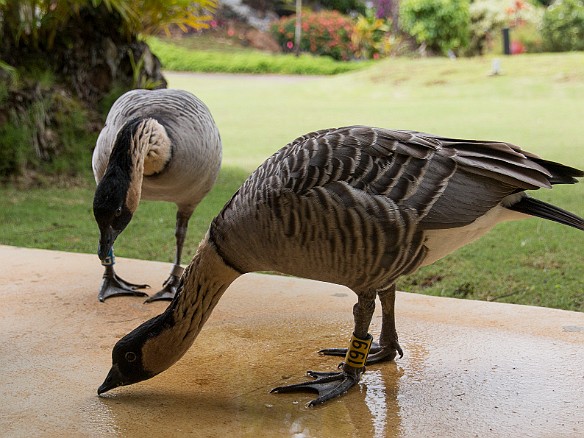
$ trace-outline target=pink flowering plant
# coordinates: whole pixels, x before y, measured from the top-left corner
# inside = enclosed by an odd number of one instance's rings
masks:
[[[302,35],[300,49],[304,52],[308,52],[317,55],[329,56],[336,60],[348,60],[354,58],[355,48],[352,39],[354,25],[352,20],[336,11],[323,11],[321,12],[304,12],[302,16]],[[272,33],[284,51],[289,52],[294,51],[296,16],[290,16],[281,19],[272,25]]]

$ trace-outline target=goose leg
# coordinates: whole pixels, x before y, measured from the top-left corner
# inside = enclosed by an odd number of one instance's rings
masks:
[[[387,361],[391,361],[399,354],[399,358],[403,357],[403,351],[400,345],[399,345],[395,322],[395,302],[396,288],[395,284],[388,289],[378,292],[382,308],[382,326],[379,341],[379,348],[374,351],[368,356],[367,364],[372,364]]]
[[[362,374],[365,370],[365,362],[371,346],[372,338],[368,331],[375,305],[375,294],[365,294],[360,296],[353,309],[355,327],[344,362],[339,365],[341,372],[320,372],[308,371],[307,374],[316,380],[274,388],[271,392],[279,393],[302,392],[318,392],[318,397],[308,403],[307,407],[312,407],[344,394],[352,387],[358,383]]]
[[[177,214],[176,228],[175,232],[176,242],[176,251],[174,264],[170,274],[166,281],[163,283],[163,287],[160,291],[153,295],[145,301],[147,303],[162,300],[172,300],[175,295],[184,269],[181,266],[181,260],[183,247],[188,227],[188,223],[192,212],[187,214],[179,212]]]
[[[147,288],[150,286],[146,284],[134,284],[124,280],[116,274],[113,266],[115,263],[115,258],[112,247],[107,258],[102,261],[102,264],[105,268],[98,296],[99,301],[103,302],[108,298],[115,296],[147,296],[147,294],[136,289]]]
[[[395,301],[396,287],[394,283],[390,288],[378,292],[382,308],[382,325],[379,343],[373,341],[367,361],[365,365],[369,365],[392,360],[399,354],[400,358],[403,357],[403,351],[399,344],[395,323]],[[319,353],[324,355],[339,356],[345,356],[348,349],[340,348],[321,349]]]

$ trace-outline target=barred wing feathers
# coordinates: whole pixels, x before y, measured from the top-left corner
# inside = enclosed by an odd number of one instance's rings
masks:
[[[470,141],[442,138],[416,132],[354,126],[314,132],[298,138],[274,154],[250,176],[213,222],[210,235],[226,260],[242,272],[270,270],[344,284],[352,288],[375,289],[391,283],[400,275],[411,272],[423,263],[427,250],[425,244],[425,231],[448,229],[468,225],[498,205],[507,196],[520,191],[550,186],[555,178],[564,181],[578,175],[565,176],[567,167],[546,166],[546,162],[507,143]]]

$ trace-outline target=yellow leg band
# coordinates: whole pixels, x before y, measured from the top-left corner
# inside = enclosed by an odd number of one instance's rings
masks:
[[[372,343],[373,338],[369,333],[366,339],[359,339],[353,334],[350,342],[348,350],[345,357],[345,363],[350,366],[356,368],[361,368],[365,366],[368,354]]]

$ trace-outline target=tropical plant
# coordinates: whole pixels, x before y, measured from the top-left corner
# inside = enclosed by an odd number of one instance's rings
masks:
[[[465,48],[468,43],[470,19],[469,0],[401,0],[400,5],[400,21],[402,29],[414,38],[419,44],[424,45],[432,51],[438,53],[457,52]]]
[[[20,46],[52,48],[56,38],[73,16],[82,14],[89,8],[95,9],[104,6],[108,12],[119,15],[119,25],[105,30],[114,33],[118,32],[127,38],[143,33],[151,34],[169,30],[174,24],[184,31],[189,28],[200,29],[205,27],[217,5],[218,0],[180,0],[166,1],[144,0],[0,0],[0,33],[3,38],[3,44],[11,43]],[[99,31],[99,28],[89,28],[87,32]]]
[[[365,15],[361,15],[357,18],[352,35],[352,41],[356,51],[355,54],[357,58],[368,59],[374,59],[388,55],[391,48],[390,32],[391,26],[391,21],[386,19],[376,17],[372,10],[368,10]]]

